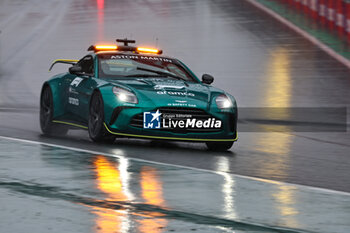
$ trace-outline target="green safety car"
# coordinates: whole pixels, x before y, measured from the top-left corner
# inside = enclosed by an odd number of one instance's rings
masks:
[[[200,142],[206,143],[207,147],[212,150],[228,150],[237,139],[237,109],[236,102],[233,96],[220,89],[210,86],[214,78],[207,74],[203,74],[201,82],[196,76],[184,63],[174,58],[162,56],[162,50],[143,47],[130,46],[136,41],[125,39],[118,39],[116,45],[94,45],[89,48],[90,53],[79,60],[60,59],[53,62],[49,70],[57,63],[70,64],[68,72],[54,76],[43,84],[40,101],[40,125],[43,133],[49,135],[65,135],[69,129],[82,128],[87,130],[91,139],[96,142],[113,142],[116,137],[133,137],[149,139],[157,139]]]

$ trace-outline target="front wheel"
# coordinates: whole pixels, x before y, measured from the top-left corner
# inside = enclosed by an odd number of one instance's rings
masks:
[[[233,141],[229,141],[227,142],[206,142],[206,145],[209,150],[216,151],[226,151],[230,149],[234,143]]]
[[[68,131],[68,127],[62,125],[58,125],[52,122],[53,118],[54,105],[51,88],[48,86],[44,86],[41,94],[40,103],[40,126],[42,131],[45,135],[56,136],[62,136],[66,135]]]
[[[103,142],[112,143],[115,141],[116,137],[107,132],[104,126],[104,106],[102,97],[100,93],[96,92],[97,93],[94,93],[91,99],[89,113],[88,127],[89,135],[92,141],[97,142]]]

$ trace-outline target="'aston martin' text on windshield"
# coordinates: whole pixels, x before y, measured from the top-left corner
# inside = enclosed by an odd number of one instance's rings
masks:
[[[99,77],[104,78],[110,78],[114,79],[123,78],[140,78],[138,77],[151,78],[155,77],[164,78],[172,78],[186,81],[197,82],[186,69],[177,61],[173,59],[154,56],[131,55],[111,54],[99,54]]]

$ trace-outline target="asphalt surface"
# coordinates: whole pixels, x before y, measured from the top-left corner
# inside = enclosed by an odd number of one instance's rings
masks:
[[[205,146],[201,144],[125,139],[118,139],[114,145],[95,144],[90,142],[85,131],[74,131],[64,138],[50,138],[42,136],[39,128],[38,107],[41,84],[54,74],[66,71],[67,67],[56,67],[51,73],[47,72],[52,60],[59,58],[80,58],[86,54],[86,49],[96,42],[113,42],[116,38],[129,37],[135,39],[142,45],[158,46],[164,50],[165,55],[174,56],[185,62],[199,76],[204,73],[211,73],[215,78],[214,85],[227,91],[235,96],[240,107],[350,107],[350,70],[323,52],[308,41],[243,0],[159,1],[155,0],[121,1],[106,0],[102,1],[83,0],[55,1],[34,0],[29,2],[22,0],[0,0],[0,106],[0,135],[39,141],[154,161],[237,174],[350,192],[350,134],[346,132],[289,132],[287,126],[275,125],[281,128],[283,132],[244,132],[239,134],[239,140],[229,152],[217,153],[206,151]],[[242,120],[240,124],[248,124]]]
[[[241,177],[223,172],[210,172],[197,169],[151,163],[137,159],[132,159],[112,154],[100,154],[84,150],[74,150],[67,148],[40,144],[32,142],[0,137],[0,232],[94,232],[98,233],[129,232],[159,233],[164,232],[230,232],[239,233],[244,232],[257,233],[265,232],[294,233],[298,232],[337,233],[349,232],[350,227],[349,216],[350,194],[305,187],[276,182]]]
[[[226,182],[221,176],[188,169],[164,166],[97,154],[29,143],[0,139],[1,157],[0,197],[2,201],[0,207],[0,232],[95,232],[100,233],[123,232],[143,232],[147,233],[176,232],[189,232],[193,231],[208,232],[282,232],[270,228],[266,223],[264,227],[240,222],[231,217],[237,216],[238,207],[232,208],[232,196],[227,201],[224,197],[238,188],[233,186],[226,194],[222,192]],[[274,199],[270,192],[266,192],[266,205],[279,206]],[[285,226],[296,226],[295,215],[290,218],[295,221],[288,221],[278,216]],[[249,212],[239,211],[243,219]],[[181,181],[187,176],[192,176],[185,182]],[[293,197],[298,198],[298,194],[293,191]],[[277,187],[272,187],[272,190],[280,191]],[[276,225],[270,219],[269,225]],[[205,200],[205,205],[197,199]],[[275,206],[271,212],[277,211]],[[206,194],[198,195],[204,191]],[[208,190],[208,186],[214,189]],[[20,158],[26,156],[25,160]],[[260,217],[260,221],[265,219]]]

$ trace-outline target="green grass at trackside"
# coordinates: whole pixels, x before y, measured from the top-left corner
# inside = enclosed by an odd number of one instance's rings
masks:
[[[277,2],[276,0],[256,0],[256,1],[272,10],[292,23],[307,32],[314,37],[344,57],[350,60],[350,46],[345,37],[343,38],[337,35],[337,31],[331,31],[321,24],[322,23],[317,22],[313,19],[300,10],[295,9],[286,4]]]

